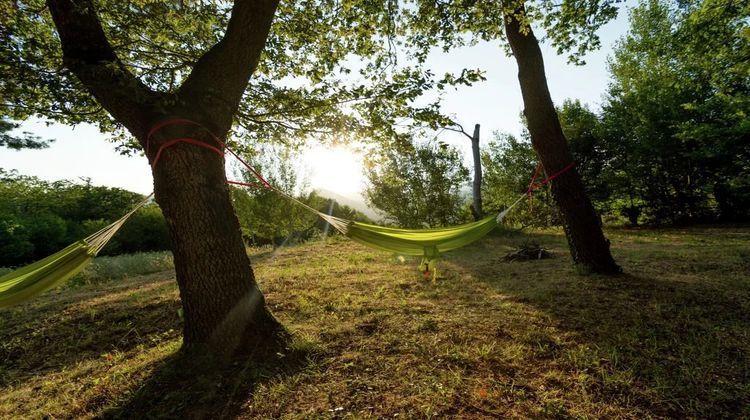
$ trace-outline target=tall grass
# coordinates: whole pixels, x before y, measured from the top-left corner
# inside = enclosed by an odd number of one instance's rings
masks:
[[[167,251],[158,251],[154,252],[146,252],[113,256],[100,256],[95,258],[91,264],[86,267],[83,271],[75,276],[70,280],[69,284],[76,285],[91,284],[109,280],[120,279],[133,276],[149,274],[169,270],[174,268],[173,258],[171,252]],[[0,277],[13,271],[18,268],[0,267]]]
[[[98,257],[80,273],[71,279],[68,285],[74,287],[89,284],[93,284],[130,277],[149,274],[174,269],[173,257],[170,251],[159,251],[157,252],[146,252],[113,256],[102,256]]]

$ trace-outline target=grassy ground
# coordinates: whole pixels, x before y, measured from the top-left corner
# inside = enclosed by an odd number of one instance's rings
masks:
[[[179,297],[170,271],[103,283],[96,282],[49,293],[26,305],[0,311],[0,418],[139,417],[143,416],[336,418],[431,417],[494,418],[517,417],[646,418],[675,417],[750,418],[750,229],[711,228],[682,230],[610,230],[614,254],[628,274],[615,278],[578,275],[570,264],[563,237],[556,231],[524,235],[496,235],[447,256],[440,266],[441,276],[436,283],[422,280],[411,260],[405,262],[341,239],[278,250],[250,250],[256,273],[274,313],[296,337],[290,349],[273,360],[228,367],[225,372],[181,372],[175,355],[180,345]],[[552,249],[556,258],[527,262],[504,262],[501,257],[514,246],[532,239]]]

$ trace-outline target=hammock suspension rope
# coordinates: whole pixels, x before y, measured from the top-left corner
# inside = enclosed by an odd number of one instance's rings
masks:
[[[498,225],[515,206],[528,197],[531,207],[533,192],[539,189],[572,168],[573,163],[541,181],[535,182],[543,169],[541,164],[537,166],[528,188],[516,201],[499,213],[471,223],[447,228],[415,229],[402,229],[368,224],[340,218],[323,213],[270,184],[256,169],[231,149],[220,139],[204,126],[192,120],[181,118],[171,118],[155,124],[148,132],[145,142],[145,153],[150,159],[150,145],[153,135],[163,128],[173,125],[194,125],[204,130],[216,143],[218,147],[194,138],[182,137],[169,140],[160,145],[150,164],[154,169],[166,149],[181,143],[191,144],[208,149],[223,157],[227,151],[252,173],[259,182],[244,182],[227,180],[227,184],[270,190],[311,212],[351,239],[367,246],[403,255],[422,257],[419,267],[426,278],[436,279],[437,274],[436,263],[442,253],[464,246],[483,237]],[[50,256],[6,274],[0,277],[0,308],[23,302],[40,293],[63,283],[82,270],[102,249],[134,212],[148,203],[153,192],[119,219],[104,228]]]

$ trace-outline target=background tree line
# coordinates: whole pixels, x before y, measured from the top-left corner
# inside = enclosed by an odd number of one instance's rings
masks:
[[[746,24],[750,6],[731,0],[685,1],[678,4],[655,0],[642,3],[630,12],[630,32],[619,41],[610,59],[611,81],[599,112],[578,101],[566,100],[557,110],[562,127],[589,195],[605,222],[652,225],[750,221],[750,34]],[[414,152],[393,150],[378,173],[370,170],[370,202],[404,225],[420,225],[412,220],[432,221],[431,210],[437,201],[426,194],[408,193],[394,181],[383,187],[384,174],[399,174],[401,184],[418,183],[421,189],[455,200],[446,209],[452,213],[441,218],[437,225],[444,225],[457,220],[468,221],[469,217],[455,201],[467,201],[467,191],[448,187],[423,176],[443,165],[442,176],[455,182],[464,182],[465,175],[462,160],[424,161],[420,175],[403,165]],[[484,172],[483,195],[486,211],[499,210],[516,200],[526,189],[538,161],[527,130],[520,137],[496,132],[493,140],[483,146],[482,163]],[[518,225],[550,226],[560,224],[560,218],[547,188],[535,193],[533,207],[522,206],[511,214],[508,220]],[[400,213],[419,208],[424,209],[420,214],[405,216]],[[380,197],[388,194],[388,188],[392,189],[390,201]],[[408,197],[410,205],[402,205]]]

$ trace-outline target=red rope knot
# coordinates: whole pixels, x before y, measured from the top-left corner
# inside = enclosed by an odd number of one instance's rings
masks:
[[[545,185],[549,183],[554,179],[558,177],[571,169],[575,166],[575,162],[572,162],[559,171],[547,177],[543,180],[537,183],[535,182],[537,178],[540,174],[543,169],[543,165],[539,163],[536,168],[529,184],[527,191],[529,202],[529,207],[530,211],[533,211],[533,206],[532,193],[541,188]]]

